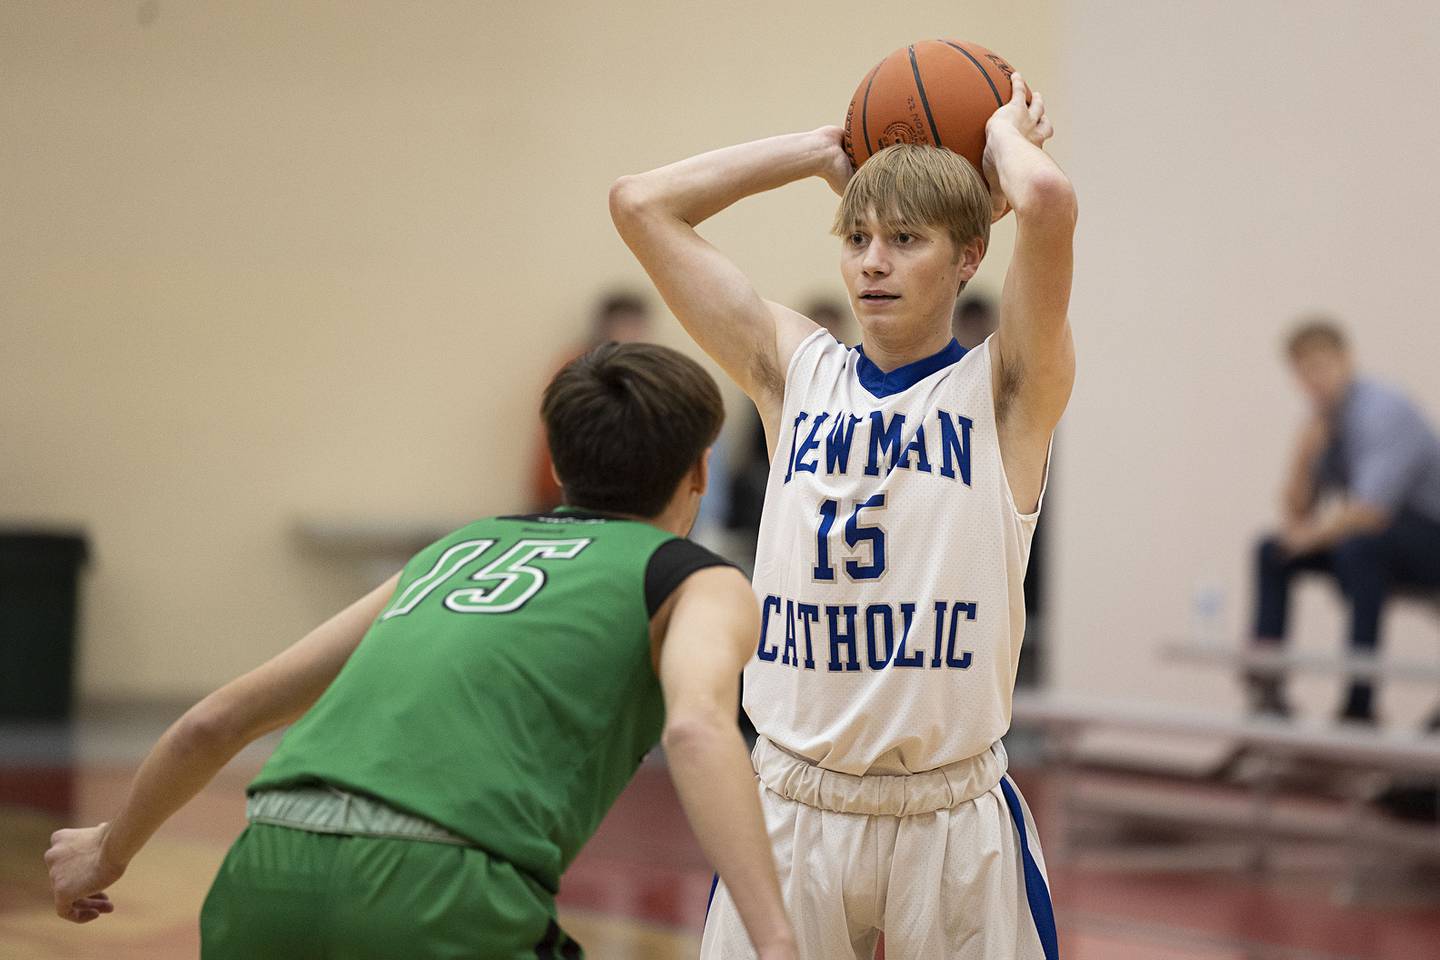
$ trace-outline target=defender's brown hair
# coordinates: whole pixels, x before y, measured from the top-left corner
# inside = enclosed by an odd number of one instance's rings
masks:
[[[545,389],[541,409],[553,462],[568,505],[650,518],[661,514],[682,479],[718,436],[724,415],[722,398],[714,379],[693,360],[667,347],[638,343],[607,343],[595,348],[565,366]]]

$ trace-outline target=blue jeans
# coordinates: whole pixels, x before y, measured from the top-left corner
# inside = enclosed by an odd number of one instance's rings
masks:
[[[1311,571],[1333,575],[1350,607],[1349,647],[1353,653],[1373,653],[1378,649],[1381,612],[1388,595],[1397,586],[1440,589],[1440,522],[1409,512],[1402,512],[1381,533],[1356,536],[1343,540],[1330,550],[1291,556],[1274,537],[1260,542],[1257,557],[1257,603],[1254,634],[1257,644],[1278,646],[1285,641],[1291,583],[1296,573]],[[1348,717],[1373,718],[1373,687],[1368,681],[1352,680],[1343,713]],[[1262,695],[1279,698],[1282,687],[1280,678],[1255,675],[1251,680],[1262,687]]]

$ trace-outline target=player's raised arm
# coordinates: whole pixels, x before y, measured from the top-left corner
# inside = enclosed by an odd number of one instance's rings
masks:
[[[397,574],[267,662],[219,689],[191,708],[165,732],[143,762],[131,786],[130,794],[116,820],[92,828],[56,830],[45,856],[58,915],[73,922],[86,923],[112,910],[104,889],[120,878],[131,860],[156,830],[214,777],[244,746],[266,733],[295,720],[309,708],[333,680],[394,592]]]
[[[810,132],[778,136],[704,153],[642,174],[619,178],[610,190],[610,209],[619,233],[647,271],[664,300],[699,345],[719,363],[765,414],[783,392],[783,375],[796,345],[817,328],[809,320],[782,306],[763,300],[736,265],[696,233],[698,224],[742,198],[812,176],[822,176],[838,194],[852,171],[841,145],[841,128],[825,127]]]
[[[659,674],[665,698],[667,717],[663,741],[673,780],[685,810],[704,851],[730,891],[760,960],[787,960],[794,957],[794,937],[784,909],[771,850],[764,827],[754,774],[736,720],[739,674],[752,651],[759,628],[757,605],[747,579],[732,567],[711,567],[692,574],[673,594],[660,655]]]
[[[1017,218],[1015,248],[1003,287],[997,344],[997,415],[1003,420],[1019,417],[1025,430],[1047,439],[1066,407],[1073,383],[1075,363],[1068,311],[1073,269],[1073,239],[1077,216],[1076,195],[1068,178],[1040,146],[1054,133],[1040,94],[1033,95],[1018,72],[1012,76],[1013,97],[987,121],[984,172],[995,196],[997,214],[1009,206]]]

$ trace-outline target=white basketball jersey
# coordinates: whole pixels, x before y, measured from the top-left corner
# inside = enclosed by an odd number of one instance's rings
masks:
[[[760,530],[754,586],[762,605],[762,630],[757,651],[744,672],[744,706],[759,732],[783,748],[825,768],[853,775],[916,773],[981,754],[1007,731],[1025,620],[1023,584],[1036,517],[1017,512],[1001,462],[993,407],[989,342],[967,352],[954,342],[938,354],[887,373],[820,330],[802,343],[791,360]]]

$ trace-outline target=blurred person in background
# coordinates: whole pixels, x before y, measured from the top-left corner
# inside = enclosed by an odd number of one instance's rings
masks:
[[[809,302],[806,315],[811,317],[816,323],[828,331],[835,340],[846,344],[851,338],[845,333],[849,323],[850,312],[843,302],[827,297],[819,297]]]
[[[992,301],[982,294],[975,293],[957,300],[951,319],[952,334],[958,343],[967,350],[977,347],[991,334],[997,329],[999,320]]]
[[[585,341],[569,350],[555,366],[556,370],[592,348],[608,342],[626,343],[650,341],[653,323],[649,305],[640,295],[627,291],[616,291],[602,297],[596,304]],[[542,425],[535,441],[528,484],[528,508],[538,511],[548,510],[562,503],[561,490],[553,475],[548,443]]]
[[[1349,646],[1353,654],[1374,654],[1378,649],[1381,614],[1387,598],[1397,586],[1440,591],[1440,440],[1424,415],[1399,389],[1359,375],[1341,328],[1327,316],[1303,317],[1285,344],[1291,368],[1313,411],[1299,434],[1283,494],[1284,523],[1279,533],[1265,537],[1258,547],[1255,645],[1274,650],[1285,642],[1291,582],[1298,572],[1315,571],[1334,576],[1350,608]],[[1282,677],[1256,670],[1247,677],[1252,711],[1286,718],[1290,713]],[[1342,721],[1376,722],[1373,683],[1353,677],[1338,716]],[[1325,494],[1336,494],[1334,509],[1319,509]]]
[[[546,514],[479,519],[422,550],[397,574],[273,659],[208,696],[170,727],[144,761],[114,821],[55,833],[45,856],[58,916],[84,924],[114,910],[106,893],[153,834],[247,744],[269,731],[294,723],[249,789],[247,825],[221,866],[201,913],[202,955],[208,960],[332,956],[360,960],[401,957],[580,958],[582,950],[557,926],[555,900],[560,878],[662,733],[672,778],[698,840],[735,896],[748,935],[760,957],[791,960],[796,956],[751,769],[733,712],[739,674],[760,629],[757,604],[744,575],[686,537],[708,482],[708,454],[725,416],[719,388],[698,363],[659,345],[604,344],[566,366],[548,385],[541,408],[568,505]]]
[[[753,568],[754,556],[770,467],[770,456],[763,424],[758,413],[751,407],[747,434],[729,479],[729,500],[726,525],[742,541],[736,548],[744,555],[742,565],[747,569]],[[843,343],[847,311],[840,302],[827,298],[817,298],[808,305],[805,314],[826,330],[836,340]]]

